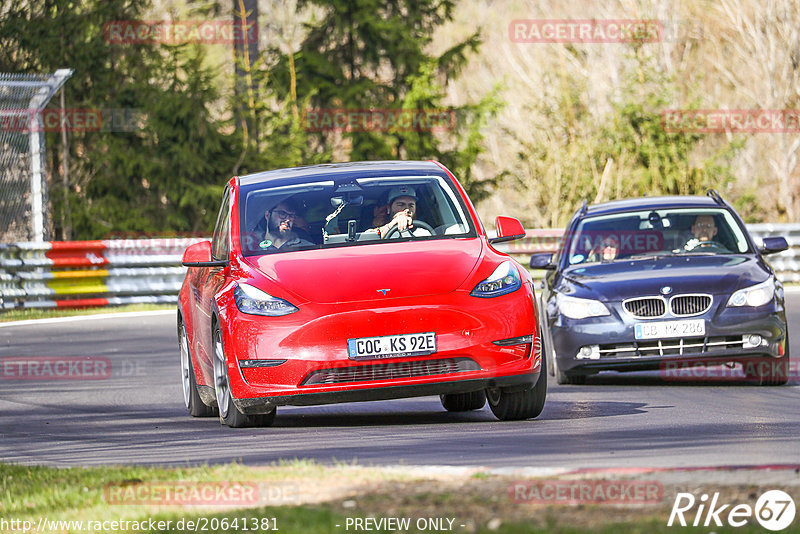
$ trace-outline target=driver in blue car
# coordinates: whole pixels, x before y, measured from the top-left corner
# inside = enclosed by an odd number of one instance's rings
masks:
[[[408,231],[415,237],[429,236],[433,234],[425,228],[414,228],[418,197],[413,187],[409,186],[403,185],[391,189],[388,196],[388,203],[387,214],[389,218],[388,222],[374,229],[380,237],[386,236],[392,229],[396,227],[398,232],[403,232]]]
[[[715,243],[714,239],[718,232],[714,219],[712,215],[698,215],[695,220],[691,228],[692,236],[684,246],[685,250],[689,251],[699,247],[709,246]]]

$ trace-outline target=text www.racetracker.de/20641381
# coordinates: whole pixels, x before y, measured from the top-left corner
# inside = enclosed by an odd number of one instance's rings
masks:
[[[240,532],[266,532],[279,530],[276,518],[268,517],[215,517],[199,517],[163,520],[158,520],[150,518],[138,520],[117,519],[113,520],[52,520],[42,516],[37,521],[31,520],[0,518],[0,531],[31,532],[47,533],[52,532],[73,532],[77,531],[96,532],[117,532],[160,531],[173,530],[187,532],[197,532],[227,530],[232,530]]]

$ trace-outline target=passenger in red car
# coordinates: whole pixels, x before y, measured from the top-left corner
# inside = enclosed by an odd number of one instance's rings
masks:
[[[265,212],[265,218],[267,222],[267,228],[263,239],[259,244],[259,248],[263,250],[272,248],[277,249],[292,247],[314,245],[310,241],[300,238],[293,229],[293,227],[298,216],[296,208],[290,203],[286,201],[282,201],[273,208]]]

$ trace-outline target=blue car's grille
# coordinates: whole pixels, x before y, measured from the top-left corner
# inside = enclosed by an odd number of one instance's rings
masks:
[[[645,297],[641,298],[631,299],[624,302],[624,306],[626,311],[635,317],[640,318],[653,318],[663,316],[666,312],[666,304],[663,298],[659,297]]]
[[[676,316],[689,316],[702,314],[708,310],[712,302],[712,296],[698,294],[696,295],[680,295],[673,297],[670,301],[670,306],[672,314]]]
[[[712,296],[704,294],[689,294],[685,295],[675,295],[669,301],[669,311],[673,316],[680,317],[685,317],[699,315],[708,311],[712,303]],[[665,299],[658,296],[629,299],[623,302],[624,309],[635,318],[645,319],[663,317],[667,312],[667,303]]]
[[[732,349],[742,349],[744,345],[744,336],[723,336],[688,338],[682,338],[614,344],[599,344],[600,358],[621,358],[625,359],[658,356],[692,355],[705,354]]]

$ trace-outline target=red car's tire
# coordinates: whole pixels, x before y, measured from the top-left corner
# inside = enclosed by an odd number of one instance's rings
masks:
[[[440,395],[440,399],[443,406],[448,412],[461,412],[481,409],[486,404],[486,396],[484,390],[480,391],[456,394],[446,394]]]
[[[501,420],[520,420],[534,418],[540,414],[545,404],[547,384],[546,360],[542,358],[541,368],[539,377],[535,385],[528,389],[512,391],[496,388],[490,388],[486,390],[487,399],[491,410],[496,417]]]
[[[265,426],[271,425],[275,418],[276,408],[266,414],[247,415],[240,412],[233,401],[228,374],[226,358],[222,341],[221,331],[218,323],[214,323],[213,331],[214,361],[215,393],[217,398],[220,422],[234,428]]]
[[[196,379],[192,363],[192,358],[185,327],[182,320],[179,319],[178,328],[179,347],[181,360],[182,381],[184,398],[185,405],[189,414],[195,417],[210,417],[215,416],[219,413],[216,408],[206,405],[202,400],[198,392]]]

